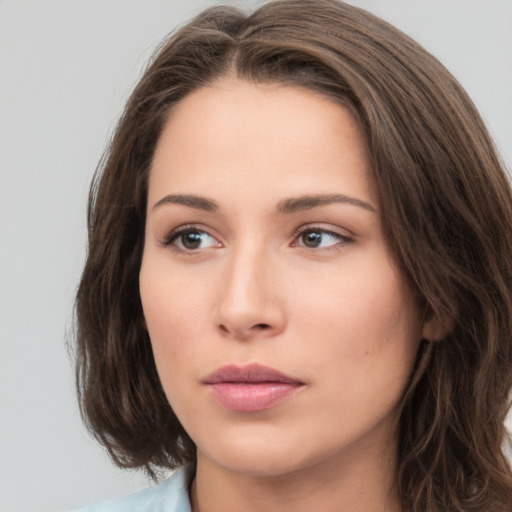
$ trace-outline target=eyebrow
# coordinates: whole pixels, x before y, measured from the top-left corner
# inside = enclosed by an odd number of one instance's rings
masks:
[[[165,196],[154,204],[153,208],[157,208],[165,204],[174,204],[183,205],[192,208],[206,211],[210,212],[214,212],[219,209],[218,204],[213,200],[198,196],[193,195],[175,194],[171,194]]]
[[[368,203],[359,199],[341,194],[331,194],[329,195],[306,195],[281,201],[278,206],[278,213],[289,214],[318,207],[335,203],[347,204],[365,209],[376,214],[376,209]]]
[[[277,209],[278,213],[285,214],[289,214],[335,203],[347,204],[361,208],[376,213],[376,209],[368,203],[359,199],[341,194],[325,194],[323,195],[306,195],[295,198],[290,198],[279,202]],[[215,212],[219,210],[218,203],[214,200],[199,196],[188,194],[168,194],[153,205],[154,209],[166,204],[176,204],[209,212]]]

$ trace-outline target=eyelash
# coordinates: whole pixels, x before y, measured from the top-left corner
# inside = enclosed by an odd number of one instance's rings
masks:
[[[294,235],[294,241],[291,246],[297,246],[300,238],[308,234],[318,233],[322,235],[327,235],[338,240],[338,242],[327,247],[322,248],[312,247],[308,247],[305,245],[299,245],[312,251],[322,250],[323,251],[337,251],[354,242],[354,239],[350,237],[334,231],[318,226],[309,226],[305,228],[302,227],[297,230]]]
[[[309,226],[300,228],[295,231],[293,240],[291,244],[292,247],[303,247],[315,252],[322,251],[329,252],[338,250],[354,242],[353,238],[319,226]],[[206,235],[215,240],[217,239],[209,234],[206,230],[198,228],[197,225],[183,225],[173,230],[166,236],[162,242],[163,246],[172,248],[174,250],[185,253],[192,254],[199,251],[201,249],[189,249],[177,246],[176,243],[183,235],[192,234]],[[314,247],[308,247],[305,245],[299,245],[299,241],[303,236],[315,233],[329,236],[339,241],[327,247],[322,248]]]
[[[166,236],[162,242],[162,245],[184,253],[192,253],[197,252],[194,250],[176,246],[175,242],[184,235],[189,234],[205,234],[214,239],[216,238],[209,234],[206,230],[198,228],[197,226],[192,224],[193,225],[184,225],[177,228],[173,230]]]

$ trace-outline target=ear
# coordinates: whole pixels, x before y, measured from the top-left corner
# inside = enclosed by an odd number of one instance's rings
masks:
[[[429,317],[424,320],[422,328],[422,338],[432,342],[436,341],[440,341],[446,337],[452,330],[456,321],[447,315],[438,315],[430,314]]]

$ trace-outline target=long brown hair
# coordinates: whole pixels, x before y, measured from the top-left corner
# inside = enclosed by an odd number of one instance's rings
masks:
[[[120,467],[143,467],[152,474],[162,468],[173,468],[195,459],[195,446],[170,408],[160,384],[142,314],[138,284],[143,245],[148,174],[156,144],[170,110],[190,92],[226,75],[253,82],[278,82],[314,90],[351,109],[365,133],[380,196],[385,235],[399,269],[416,294],[426,316],[438,317],[446,327],[444,339],[422,342],[415,369],[403,401],[400,425],[397,482],[404,510],[409,512],[484,511],[512,511],[512,474],[502,448],[507,436],[504,425],[512,382],[512,193],[506,174],[478,112],[460,85],[436,59],[398,30],[369,13],[336,0],[276,0],[247,15],[232,7],[211,7],[162,44],[130,98],[92,183],[89,207],[89,250],[77,296],[77,380],[82,413],[89,427]]]

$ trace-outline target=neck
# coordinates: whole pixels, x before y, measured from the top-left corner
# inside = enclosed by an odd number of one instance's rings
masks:
[[[386,446],[385,453],[367,453],[367,457],[361,457],[349,448],[318,463],[282,474],[269,476],[253,475],[220,466],[203,454],[198,453],[196,476],[191,487],[192,512],[222,512],[234,510],[243,510],[247,512],[310,512],[315,509],[324,512],[368,512],[401,512],[401,508],[394,478],[396,471],[396,442]]]

